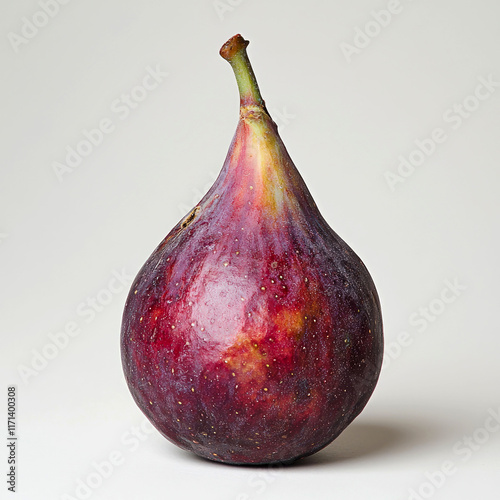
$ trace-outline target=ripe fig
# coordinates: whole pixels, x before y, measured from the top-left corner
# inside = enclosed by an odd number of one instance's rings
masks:
[[[137,405],[163,436],[180,447],[208,459],[231,464],[258,464],[289,463],[318,451],[337,437],[363,409],[375,388],[382,364],[383,344],[381,308],[374,284],[363,262],[327,224],[288,154],[262,98],[246,52],[247,42],[238,34],[225,43],[220,52],[234,70],[240,94],[240,118],[229,152],[218,178],[199,204],[173,228],[144,264],[133,283],[124,310],[121,335],[122,362],[126,380]]]

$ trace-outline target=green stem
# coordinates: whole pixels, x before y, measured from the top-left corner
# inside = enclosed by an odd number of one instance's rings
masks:
[[[265,109],[265,104],[263,100],[252,68],[246,50],[246,46],[250,43],[242,38],[239,34],[234,36],[225,43],[220,51],[220,55],[229,62],[234,72],[238,86],[240,97],[240,107],[251,105]]]

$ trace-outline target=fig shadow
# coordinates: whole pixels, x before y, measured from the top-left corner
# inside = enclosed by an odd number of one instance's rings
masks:
[[[303,467],[333,464],[380,456],[397,455],[402,455],[437,439],[441,432],[430,422],[417,424],[413,423],[406,425],[399,423],[363,422],[354,421],[331,443],[316,453],[298,460],[289,466],[294,467]]]

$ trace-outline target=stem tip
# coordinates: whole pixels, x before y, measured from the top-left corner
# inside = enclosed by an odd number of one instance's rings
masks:
[[[231,38],[224,44],[220,50],[220,55],[225,59],[230,62],[234,57],[238,53],[245,50],[249,43],[249,41],[243,39],[243,38],[239,33]]]

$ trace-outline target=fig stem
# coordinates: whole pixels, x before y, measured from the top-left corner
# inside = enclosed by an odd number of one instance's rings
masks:
[[[246,51],[249,41],[243,39],[242,35],[238,34],[231,38],[224,44],[220,50],[220,55],[229,62],[235,74],[240,96],[240,107],[251,105],[257,106],[265,109],[265,104],[263,100],[250,62]]]

